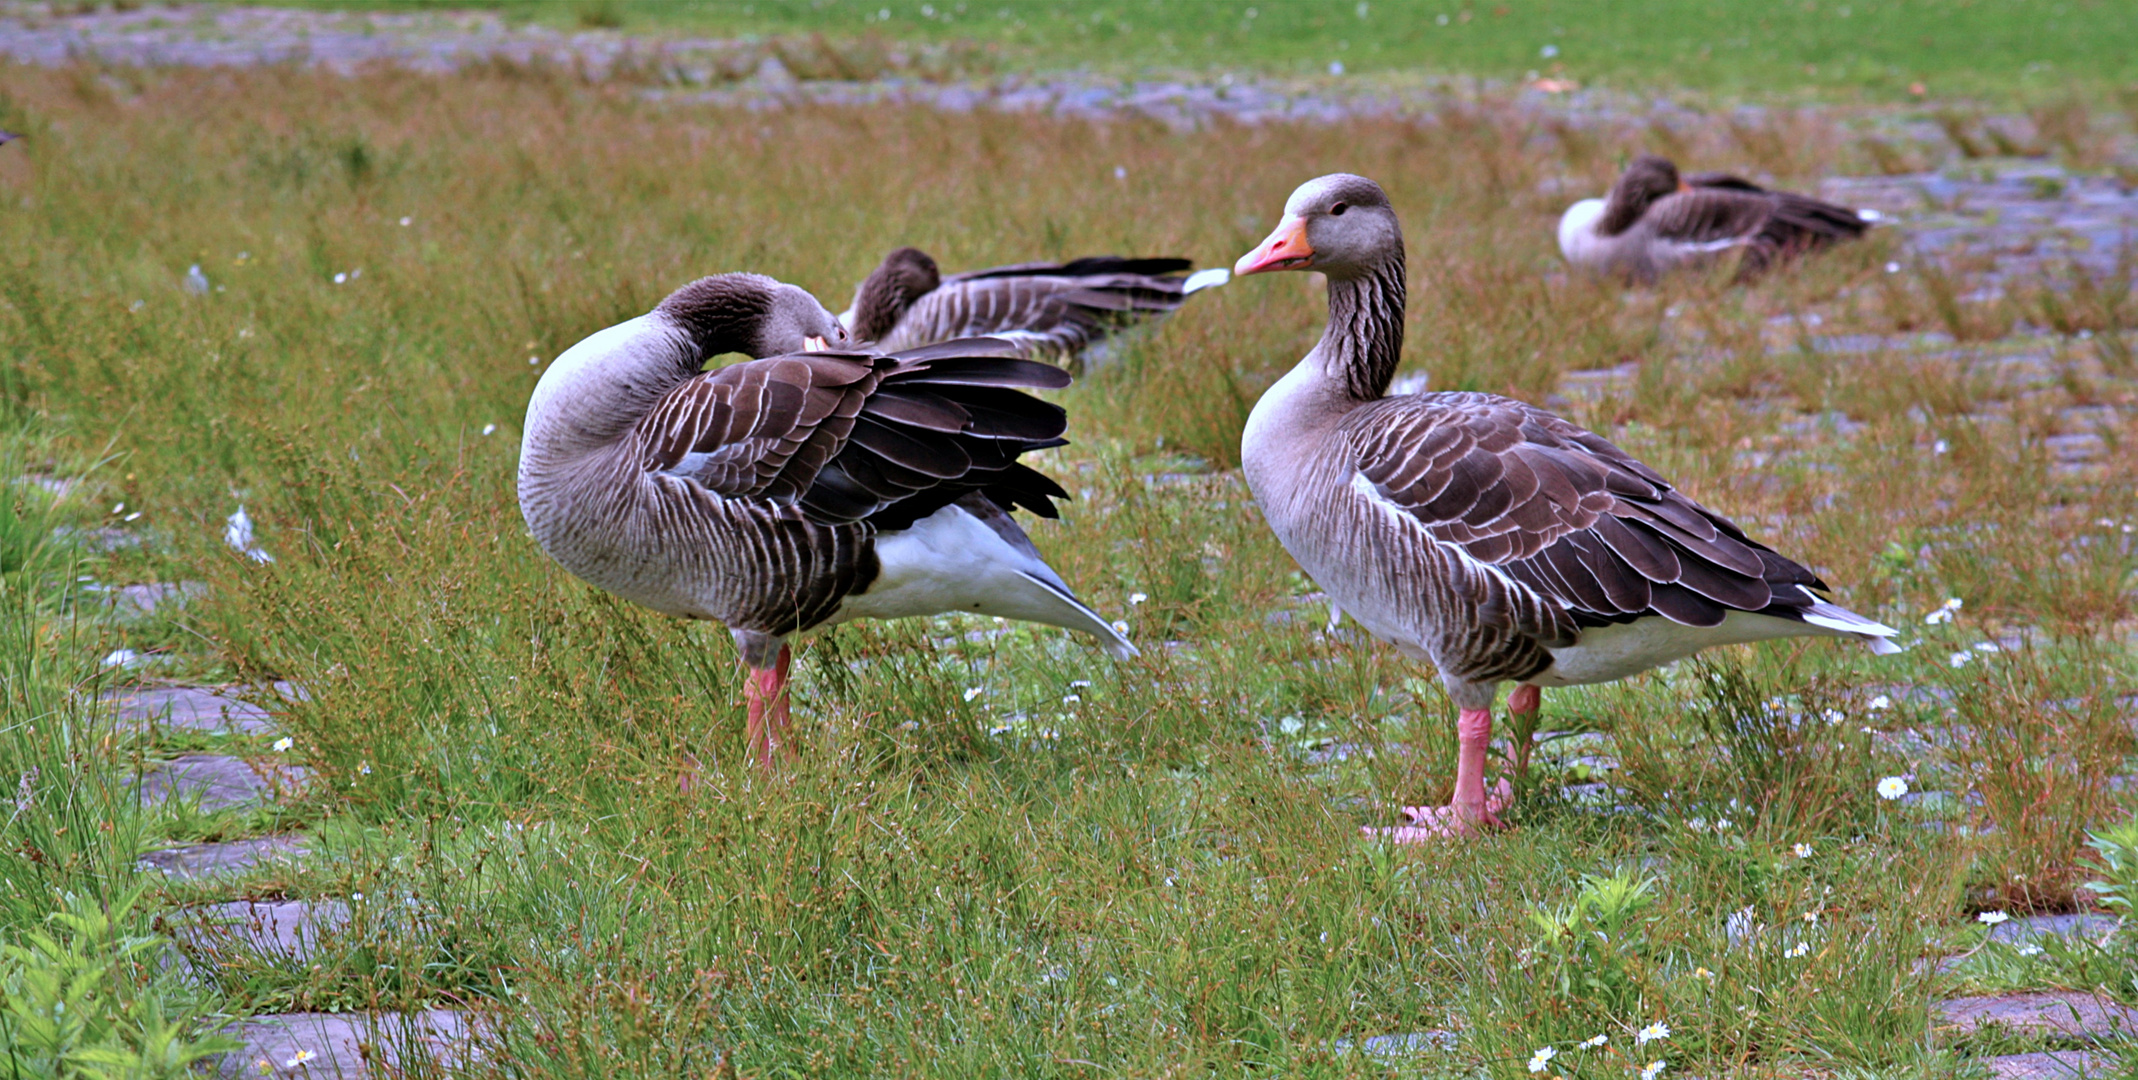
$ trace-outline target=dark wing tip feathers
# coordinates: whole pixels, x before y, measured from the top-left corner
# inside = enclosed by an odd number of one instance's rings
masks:
[[[1566,609],[1578,626],[1601,626],[1657,615],[1691,626],[1717,626],[1733,609],[1796,619],[1814,602],[1800,587],[1827,588],[1812,572],[1747,537],[1736,525],[1677,491],[1653,471],[1600,436],[1521,402],[1484,395],[1449,395],[1442,399],[1388,399],[1365,426],[1402,437],[1357,444],[1361,471],[1385,496],[1420,520],[1437,541],[1453,544]]]

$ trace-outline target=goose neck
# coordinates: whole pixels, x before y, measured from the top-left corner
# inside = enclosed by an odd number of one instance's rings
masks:
[[[1384,396],[1399,364],[1403,342],[1406,304],[1405,261],[1400,252],[1359,274],[1328,278],[1329,321],[1316,351],[1327,377],[1339,383],[1350,397],[1360,400],[1374,400]]]

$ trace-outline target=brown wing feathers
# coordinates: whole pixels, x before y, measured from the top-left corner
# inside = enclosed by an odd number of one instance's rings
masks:
[[[866,520],[882,529],[901,528],[973,491],[982,491],[1004,508],[1019,506],[1053,517],[1052,498],[1067,497],[1058,485],[1015,460],[1024,452],[1064,444],[1065,411],[1021,391],[1066,387],[1068,374],[1048,365],[1001,356],[1006,343],[983,339],[932,346],[895,355],[815,353],[745,362],[694,378],[670,393],[640,424],[642,467],[692,477],[719,495],[797,500],[808,517],[824,524]]]
[[[1736,527],[1676,492],[1656,474],[1601,437],[1511,399],[1468,394],[1389,398],[1359,410],[1346,425],[1361,473],[1381,496],[1416,518],[1435,541],[1459,547],[1469,559],[1493,567],[1561,608],[1577,626],[1600,626],[1658,614],[1692,626],[1717,626],[1731,609],[1792,617],[1812,603],[1797,586],[1826,587],[1813,574],[1745,537]],[[1571,637],[1542,616],[1521,630],[1548,642]]]

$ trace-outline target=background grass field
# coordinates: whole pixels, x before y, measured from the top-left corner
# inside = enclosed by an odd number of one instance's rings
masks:
[[[2138,77],[2138,26],[2115,0],[1899,0],[1895,2],[1708,0],[1506,0],[1380,0],[1366,3],[1283,0],[1078,0],[1042,4],[1016,0],[825,0],[743,3],[700,0],[499,0],[458,6],[569,28],[733,35],[805,34],[983,46],[994,64],[1014,71],[1079,66],[1112,72],[1229,69],[1318,76],[1335,61],[1351,74],[1427,73],[1513,80],[1535,71],[1638,90],[1697,90],[1906,100],[1915,82],[1945,98],[2117,87]],[[389,11],[440,10],[431,0],[322,0],[317,6]]]
[[[0,364],[15,476],[78,479],[64,500],[19,482],[5,533],[10,821],[0,904],[12,935],[79,898],[125,899],[144,845],[306,827],[316,857],[237,885],[245,896],[361,897],[353,927],[317,962],[242,964],[190,989],[136,957],[113,1039],[143,1043],[150,1004],[179,1016],[457,1004],[491,1015],[497,1044],[467,1072],[488,1076],[794,1076],[1527,1075],[1531,1053],[1552,1044],[1564,1076],[1615,1077],[1657,1059],[1674,1075],[1954,1077],[1979,1055],[2056,1043],[2040,1035],[1939,1036],[1927,1003],[1958,986],[2078,986],[2138,1000],[2128,952],[1983,950],[1979,966],[1940,974],[1935,959],[1982,943],[1976,910],[2074,910],[2103,871],[2085,837],[2129,816],[2134,546],[2133,441],[2116,425],[2099,468],[2058,470],[2044,442],[2066,407],[2134,403],[2129,265],[2088,292],[2051,273],[1972,300],[1983,266],[1909,261],[1883,236],[1751,291],[1693,279],[1636,295],[1564,276],[1549,237],[1565,191],[1600,190],[1627,149],[1486,101],[1416,120],[1201,130],[897,109],[746,112],[664,105],[552,71],[501,69],[448,77],[78,69],[5,72],[0,125],[31,137],[0,150]],[[726,635],[654,617],[576,583],[532,547],[512,498],[519,418],[544,361],[701,273],[750,268],[808,287],[835,308],[889,246],[916,242],[952,268],[1113,250],[1227,263],[1264,234],[1295,183],[1341,167],[1386,184],[1411,240],[1410,372],[1541,401],[1567,372],[1642,362],[1637,381],[1568,408],[1921,642],[1895,659],[1819,642],[1733,650],[1620,685],[1546,695],[1547,743],[1508,835],[1399,852],[1359,838],[1400,804],[1446,797],[1452,710],[1429,671],[1356,634],[1318,632],[1326,610],[1269,535],[1232,467],[1245,410],[1319,333],[1322,298],[1305,275],[1241,281],[1199,298],[1157,335],[1064,394],[1076,444],[1038,459],[1078,497],[1033,537],[1088,602],[1130,624],[1146,655],[1117,665],[1064,633],[963,618],[843,628],[814,640],[798,665],[803,764],[772,781],[742,763],[738,674]],[[118,730],[81,706],[117,646],[161,656],[160,677],[298,681],[313,694],[283,719],[294,746]],[[124,785],[144,763],[206,745],[311,765],[319,781],[273,817],[138,811]],[[1842,128],[1783,113],[1679,137],[1684,156],[1795,181],[1878,169],[1878,148]],[[1814,316],[1825,333],[1943,334],[2048,355],[2054,384],[2015,391],[1939,351],[1821,352],[1803,337]],[[97,618],[92,584],[205,579],[206,599],[124,627]],[[223,519],[243,503],[271,565],[226,548]],[[127,922],[232,888],[159,884]],[[1397,1058],[1359,1050],[1371,1035],[1460,1030]],[[2133,122],[2113,95],[2070,97],[2108,138]],[[1944,798],[1888,802],[1873,787],[1894,774]],[[677,790],[686,752],[710,764],[708,790]],[[1611,789],[1568,800],[1611,759]],[[1923,624],[1949,596],[1966,600],[1952,623]],[[1634,1031],[1660,1021],[1673,1034],[1635,1049]],[[2028,319],[2064,336],[2013,337]]]

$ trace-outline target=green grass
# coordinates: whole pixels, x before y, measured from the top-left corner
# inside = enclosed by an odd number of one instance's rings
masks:
[[[1950,1077],[1971,1048],[1930,1029],[1927,1001],[1961,982],[1925,962],[1972,945],[1975,909],[2066,909],[2093,877],[2086,832],[2127,816],[2135,553],[2096,521],[2138,521],[2127,419],[2099,471],[2058,472],[2042,443],[2068,404],[2135,404],[2120,297],[2015,280],[1997,302],[1967,301],[1984,269],[1966,261],[1887,275],[1891,236],[1839,252],[1750,292],[1695,279],[1631,296],[1559,272],[1544,181],[1600,188],[1619,149],[1570,130],[1549,138],[1491,99],[1420,121],[1206,131],[902,110],[751,113],[663,106],[553,72],[501,69],[449,77],[82,69],[7,73],[0,192],[0,380],[62,464],[111,457],[83,491],[83,524],[124,500],[148,543],[100,557],[101,580],[207,580],[211,591],[175,620],[123,632],[180,649],[183,670],[299,681],[314,694],[282,719],[320,786],[290,813],[314,830],[315,856],[235,883],[170,885],[149,899],[165,906],[236,895],[351,898],[358,918],[315,963],[234,963],[214,988],[236,1009],[465,1006],[490,1012],[500,1041],[470,1072],[486,1076],[742,1075],[1526,1076],[1530,1054],[1552,1044],[1565,1076],[1604,1077],[1662,1058],[1674,1075]],[[1358,636],[1316,633],[1326,610],[1269,534],[1233,466],[1246,407],[1319,333],[1322,298],[1304,275],[1240,281],[1197,300],[1122,363],[1062,393],[1076,444],[1036,459],[1077,497],[1033,538],[1087,601],[1130,624],[1145,656],[1117,665],[1062,632],[958,618],[842,628],[812,640],[797,666],[801,764],[770,780],[742,761],[740,680],[726,635],[656,617],[576,583],[530,544],[512,496],[519,418],[544,360],[701,273],[752,268],[811,288],[835,307],[889,246],[920,243],[950,268],[1113,250],[1229,262],[1263,235],[1296,182],[1341,165],[1380,178],[1403,216],[1413,269],[1407,364],[1436,383],[1543,399],[1565,372],[1644,362],[1634,387],[1569,409],[1832,582],[1847,605],[1903,623],[1924,642],[1893,659],[1819,642],[1733,650],[1619,685],[1547,694],[1544,727],[1583,734],[1539,753],[1511,832],[1473,844],[1394,851],[1358,834],[1448,790],[1452,710],[1429,670]],[[38,919],[69,881],[117,888],[139,843],[278,826],[272,819],[133,816],[87,806],[46,830],[61,853],[15,924]],[[1876,167],[1877,151],[1842,125],[1777,116],[1677,135],[1688,158],[1803,178]],[[2057,358],[2052,385],[2013,387],[1940,352],[1820,353],[1771,328],[1815,313],[1830,333],[1936,330]],[[104,640],[44,649],[58,665],[22,717],[59,709]],[[1456,1028],[1459,1042],[1401,1062],[1345,1049],[1370,1036]],[[1614,792],[1586,810],[1559,797],[1597,751],[1615,757]],[[223,519],[243,500],[274,563],[247,561],[222,544]],[[110,776],[41,742],[38,757],[87,801]],[[1955,798],[1919,806],[1878,799],[1876,781],[1900,773]],[[2054,295],[2078,339],[2011,338]],[[2024,628],[2034,645],[1951,667],[1948,654]],[[1786,424],[1830,409],[1866,425],[1849,440]],[[198,743],[110,733],[114,755],[158,755]],[[1601,1033],[1614,1049],[1584,1067],[1572,1043]],[[1922,624],[1948,595],[1968,602],[1953,624]],[[1636,905],[1592,881],[1653,882]],[[194,297],[180,283],[193,262],[220,288]],[[701,789],[679,789],[686,754],[707,763]],[[1674,1033],[1632,1055],[1636,1030],[1658,1021]]]
[[[1070,0],[1058,4],[1011,0],[831,0],[743,3],[696,0],[499,0],[451,7],[483,7],[561,27],[717,35],[825,34],[838,40],[866,36],[923,43],[967,42],[986,47],[999,64],[1018,69],[1088,66],[1111,73],[1179,69],[1257,70],[1292,75],[1320,75],[1336,60],[1352,73],[1429,74],[1515,79],[1535,70],[1594,84],[1633,89],[1694,89],[1761,94],[1816,92],[1901,100],[1918,81],[1940,97],[2109,88],[2138,79],[2138,26],[2115,0],[2072,0],[2051,6],[2022,0],[1915,0],[1839,3],[1828,0],[1603,0],[1300,2],[1293,0]],[[442,8],[422,0],[326,0],[322,6],[400,10]]]

